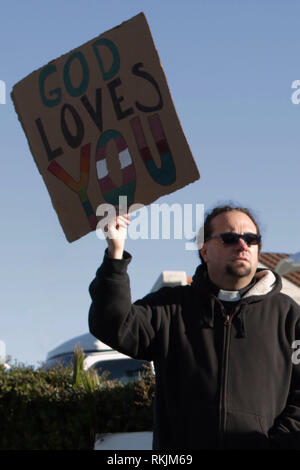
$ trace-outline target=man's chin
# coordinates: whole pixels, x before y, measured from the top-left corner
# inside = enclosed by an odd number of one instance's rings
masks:
[[[228,274],[235,277],[246,277],[250,275],[251,273],[251,267],[249,266],[245,266],[245,264],[241,262],[242,263],[235,264],[234,266],[232,265],[228,265],[226,266],[226,270],[227,274]]]

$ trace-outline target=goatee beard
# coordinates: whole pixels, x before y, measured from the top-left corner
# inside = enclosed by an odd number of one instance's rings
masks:
[[[240,278],[245,277],[250,275],[251,271],[250,265],[249,267],[244,267],[241,262],[241,264],[233,267],[231,264],[226,265],[226,273],[231,276]]]

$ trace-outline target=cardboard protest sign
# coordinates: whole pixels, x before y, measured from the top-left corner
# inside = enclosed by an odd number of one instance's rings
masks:
[[[119,196],[127,196],[128,205],[134,203],[149,204],[161,196],[172,192],[198,179],[199,174],[179,122],[145,16],[142,12],[130,20],[84,44],[35,71],[14,86],[12,93],[12,98],[35,161],[46,185],[68,241],[73,241],[95,229],[98,223],[97,208],[102,203],[119,205]]]

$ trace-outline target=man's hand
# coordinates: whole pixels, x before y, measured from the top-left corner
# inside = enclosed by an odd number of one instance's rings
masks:
[[[108,253],[111,258],[118,259],[123,259],[123,253],[124,249],[127,227],[130,223],[130,215],[126,213],[126,214],[119,215],[115,218],[110,221],[109,222],[104,233],[105,233],[106,238],[108,245]]]

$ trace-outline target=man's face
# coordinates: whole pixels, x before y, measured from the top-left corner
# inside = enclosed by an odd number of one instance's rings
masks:
[[[239,289],[249,284],[256,271],[258,263],[258,245],[248,246],[243,239],[239,239],[238,243],[234,245],[224,245],[220,237],[206,241],[201,250],[201,254],[207,266],[209,276],[213,282],[221,288],[231,290]],[[224,212],[212,219],[212,231],[211,236],[226,232],[234,232],[240,234],[249,233],[257,233],[256,226],[248,216],[242,212],[236,210],[228,212]]]

